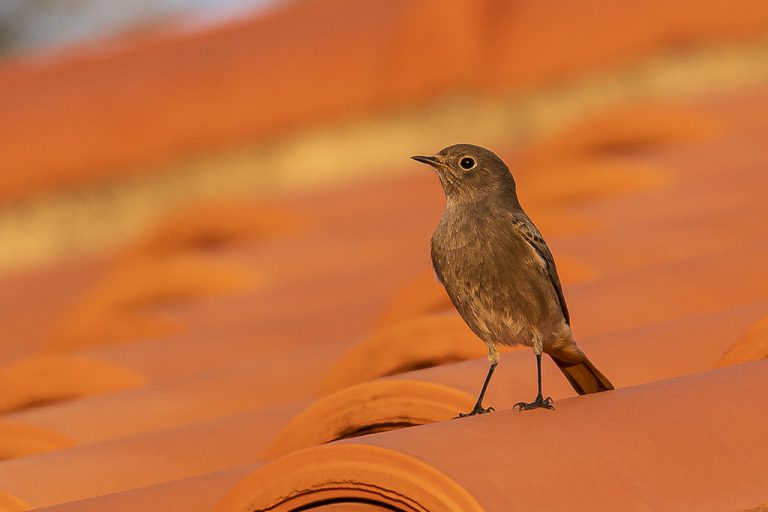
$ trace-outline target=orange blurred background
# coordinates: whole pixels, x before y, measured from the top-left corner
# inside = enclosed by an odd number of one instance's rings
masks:
[[[414,171],[406,156],[435,150],[458,141],[475,142],[505,153],[592,115],[649,103],[684,104],[702,96],[746,89],[767,80],[768,11],[761,0],[713,1],[648,2],[591,0],[557,5],[532,1],[460,0],[450,2],[390,0],[359,2],[353,0],[232,2],[181,1],[124,3],[104,1],[80,2],[7,2],[0,25],[5,53],[0,65],[0,235],[2,272],[84,254],[100,254],[136,239],[165,214],[199,202],[301,189]]]

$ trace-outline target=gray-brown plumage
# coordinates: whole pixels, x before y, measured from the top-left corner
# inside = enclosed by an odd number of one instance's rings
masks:
[[[591,393],[613,389],[611,383],[587,358],[576,343],[570,328],[570,318],[553,257],[541,234],[523,210],[517,197],[515,181],[506,165],[493,152],[477,146],[460,144],[448,147],[431,157],[417,156],[411,158],[435,168],[446,195],[445,211],[432,237],[431,252],[434,269],[454,305],[467,324],[487,345],[491,364],[479,397],[473,411],[462,416],[490,412],[482,406],[483,396],[499,359],[495,345],[525,344],[532,347],[537,359],[538,379],[538,395],[533,402],[516,404],[520,409],[553,408],[551,398],[543,398],[541,390],[541,352],[549,354],[579,394]]]

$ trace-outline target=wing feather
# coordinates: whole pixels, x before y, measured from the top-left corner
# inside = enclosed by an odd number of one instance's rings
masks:
[[[553,257],[549,248],[539,231],[527,217],[514,217],[512,224],[516,230],[521,236],[534,250],[542,259],[545,271],[554,290],[558,298],[565,322],[570,326],[570,317]]]

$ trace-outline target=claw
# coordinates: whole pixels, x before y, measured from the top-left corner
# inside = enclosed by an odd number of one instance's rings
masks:
[[[481,414],[485,414],[496,411],[493,407],[483,408],[480,404],[476,404],[472,411],[465,413],[460,413],[453,419],[456,419],[468,417]]]
[[[538,408],[543,408],[551,410],[555,410],[552,398],[548,396],[545,400],[539,395],[534,401],[530,403],[522,402],[516,403],[513,407],[513,409],[526,410],[530,410]]]

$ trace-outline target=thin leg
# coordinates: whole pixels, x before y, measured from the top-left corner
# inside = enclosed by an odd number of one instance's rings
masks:
[[[537,377],[538,391],[537,398],[541,398],[542,396],[542,383],[541,360],[541,354],[536,354],[537,362]]]
[[[456,418],[461,418],[471,416],[478,414],[483,414],[491,412],[495,410],[493,407],[483,408],[482,403],[485,393],[493,373],[498,363],[493,361],[490,366],[483,385],[475,405],[474,404],[473,410],[468,413],[460,413]]]
[[[534,401],[530,403],[520,402],[514,405],[513,408],[519,408],[521,410],[527,410],[539,408],[544,408],[554,410],[553,402],[551,397],[543,398],[542,389],[541,360],[541,354],[536,354],[537,362],[537,375],[538,393]]]

